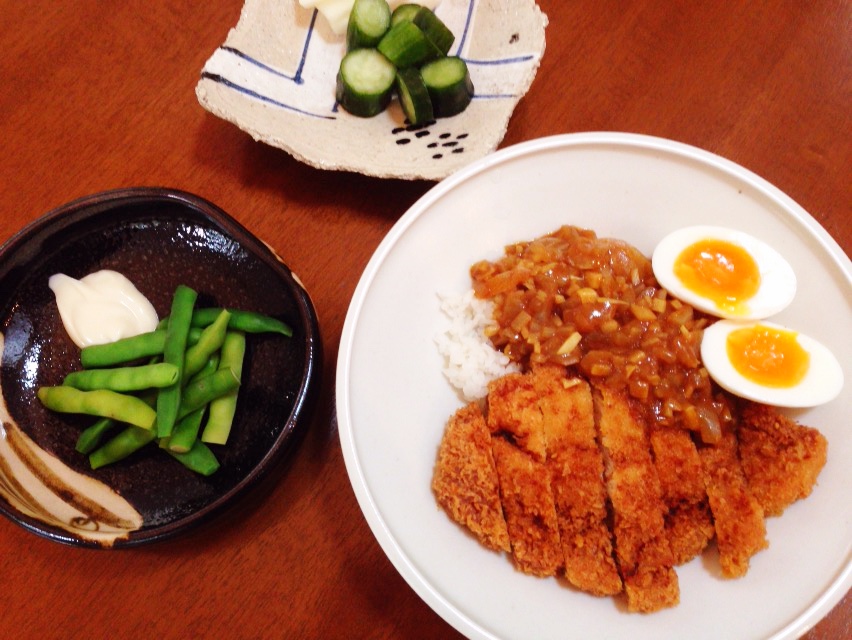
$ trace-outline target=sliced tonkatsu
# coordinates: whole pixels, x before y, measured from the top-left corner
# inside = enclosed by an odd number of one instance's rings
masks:
[[[440,444],[432,484],[437,501],[451,519],[469,529],[484,546],[495,550],[510,551],[509,538],[500,500],[497,473],[492,454],[491,437],[479,404],[472,403],[460,409],[450,418]]]
[[[608,510],[603,475],[603,459],[597,443],[592,397],[589,385],[581,378],[568,378],[563,367],[547,366],[535,370],[532,375],[542,414],[547,450],[547,466],[550,476],[565,563],[565,577],[571,584],[584,591],[597,595],[613,595],[622,591],[623,586],[613,557],[612,534],[607,524]]]
[[[752,555],[768,546],[763,509],[750,490],[738,456],[736,434],[730,430],[725,430],[719,442],[698,447],[704,472],[705,484],[713,517],[722,575],[729,578],[741,577],[747,573]]]
[[[641,408],[634,405],[625,392],[602,386],[592,388],[583,378],[570,376],[565,368],[541,364],[528,373],[513,373],[491,382],[485,408],[476,401],[458,410],[448,421],[439,449],[431,487],[439,504],[450,518],[468,529],[486,548],[509,553],[519,571],[542,577],[562,575],[577,589],[600,596],[624,593],[630,612],[653,612],[679,603],[679,584],[674,567],[699,555],[715,537],[722,576],[735,579],[746,574],[752,556],[767,546],[764,515],[778,515],[793,502],[810,494],[826,461],[827,440],[814,429],[797,424],[773,408],[744,401],[733,424],[725,425],[720,441],[709,445],[683,427],[650,426]]]
[[[605,461],[607,490],[613,511],[613,528],[617,559],[626,592],[628,610],[648,613],[679,603],[679,587],[672,552],[666,532],[664,516],[666,509],[662,499],[660,484],[652,459],[646,425],[633,413],[626,395],[601,386],[594,395],[597,424]]]
[[[705,485],[701,460],[689,431],[683,428],[654,427],[650,431],[650,440],[655,466],[660,483],[662,498],[667,510],[665,517],[665,527],[672,551],[675,565],[684,564],[702,552],[714,537],[714,527]]]
[[[489,384],[487,423],[492,436],[492,451],[499,481],[501,499],[514,561],[519,570],[538,576],[554,576],[564,563],[552,490],[549,475],[546,469],[546,450],[544,428],[535,390],[529,375],[511,374]]]
[[[751,402],[742,412],[737,431],[740,460],[751,491],[767,516],[777,516],[796,500],[804,498],[810,494],[827,459],[827,442],[824,436],[815,429],[798,424],[771,407]]]

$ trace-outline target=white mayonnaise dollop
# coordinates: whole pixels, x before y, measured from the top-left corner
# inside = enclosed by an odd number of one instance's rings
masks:
[[[154,307],[125,276],[113,270],[100,270],[78,280],[61,273],[51,276],[48,283],[55,296],[61,319],[68,334],[78,347],[110,342],[156,329],[158,317]]]

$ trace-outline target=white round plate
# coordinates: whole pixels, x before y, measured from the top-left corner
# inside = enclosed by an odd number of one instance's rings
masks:
[[[789,415],[822,431],[830,443],[827,463],[811,496],[792,505],[781,517],[766,520],[770,548],[753,557],[748,575],[736,580],[721,579],[714,547],[678,570],[682,599],[678,607],[648,615],[627,613],[619,599],[599,598],[575,591],[557,580],[531,577],[515,570],[508,557],[484,549],[439,509],[429,488],[436,454],[447,418],[463,404],[442,375],[442,361],[432,338],[445,326],[437,294],[460,293],[471,287],[467,270],[476,260],[497,258],[508,243],[537,237],[566,224],[593,228],[599,235],[625,239],[649,255],[658,239],[680,226],[713,223],[742,229],[776,246],[791,263],[801,283],[819,283],[801,288],[792,304],[775,319],[823,341],[847,368],[852,360],[852,265],[838,245],[802,208],[772,185],[736,164],[696,148],[661,139],[620,133],[589,133],[550,137],[506,148],[458,172],[429,191],[404,214],[376,250],[356,290],[344,325],[337,368],[337,409],[341,444],[350,479],[364,514],[382,548],[408,583],[437,613],[469,638],[629,638],[633,640],[669,638],[796,638],[816,623],[852,587],[852,500],[852,443],[847,412],[852,403],[852,384],[827,405]]]

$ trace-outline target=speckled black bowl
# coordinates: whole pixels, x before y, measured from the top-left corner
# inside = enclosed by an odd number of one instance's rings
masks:
[[[320,381],[321,343],[315,310],[305,289],[278,257],[264,244],[218,207],[192,194],[167,189],[135,188],[102,193],[75,201],[50,212],[18,233],[0,248],[0,329],[6,337],[0,380],[9,415],[38,446],[56,455],[71,469],[99,479],[125,498],[142,515],[144,526],[114,544],[118,548],[165,539],[201,523],[234,502],[293,451],[308,423],[312,400]],[[58,271],[77,278],[100,269],[113,269],[126,275],[153,304],[161,317],[167,314],[176,285],[186,284],[199,292],[198,306],[226,306],[262,312],[287,322],[294,330],[292,338],[275,335],[249,335],[237,416],[228,444],[214,449],[222,467],[208,478],[193,474],[152,444],[116,465],[92,471],[86,458],[73,449],[81,427],[92,421],[46,411],[35,397],[38,386],[59,384],[66,373],[79,367],[79,351],[64,332],[47,279]],[[22,513],[0,497],[0,513],[29,530],[59,542],[84,546],[99,545]]]

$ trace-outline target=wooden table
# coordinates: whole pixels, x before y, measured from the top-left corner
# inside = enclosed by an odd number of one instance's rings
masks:
[[[30,3],[0,0],[0,138],[3,156],[0,189],[0,242],[45,212],[69,200],[101,190],[134,185],[168,186],[191,191],[215,202],[275,248],[309,288],[319,314],[325,348],[325,378],[308,437],[276,483],[204,530],[182,538],[126,552],[101,552],[71,548],[41,539],[5,520],[0,521],[0,569],[3,597],[0,637],[301,638],[449,638],[458,635],[415,595],[385,557],[363,518],[349,484],[337,436],[334,377],[340,335],[349,300],[374,248],[402,213],[432,185],[424,182],[386,181],[310,168],[203,111],[193,94],[201,67],[238,19],[242,2],[99,2],[87,0]],[[502,146],[552,134],[594,130],[636,132],[679,140],[727,157],[774,183],[811,213],[849,254],[852,250],[850,113],[852,109],[852,3],[831,1],[689,2],[590,0],[538,0],[550,20],[546,53],[534,84],[514,114]],[[806,636],[809,640],[851,637],[852,599],[848,596]]]

